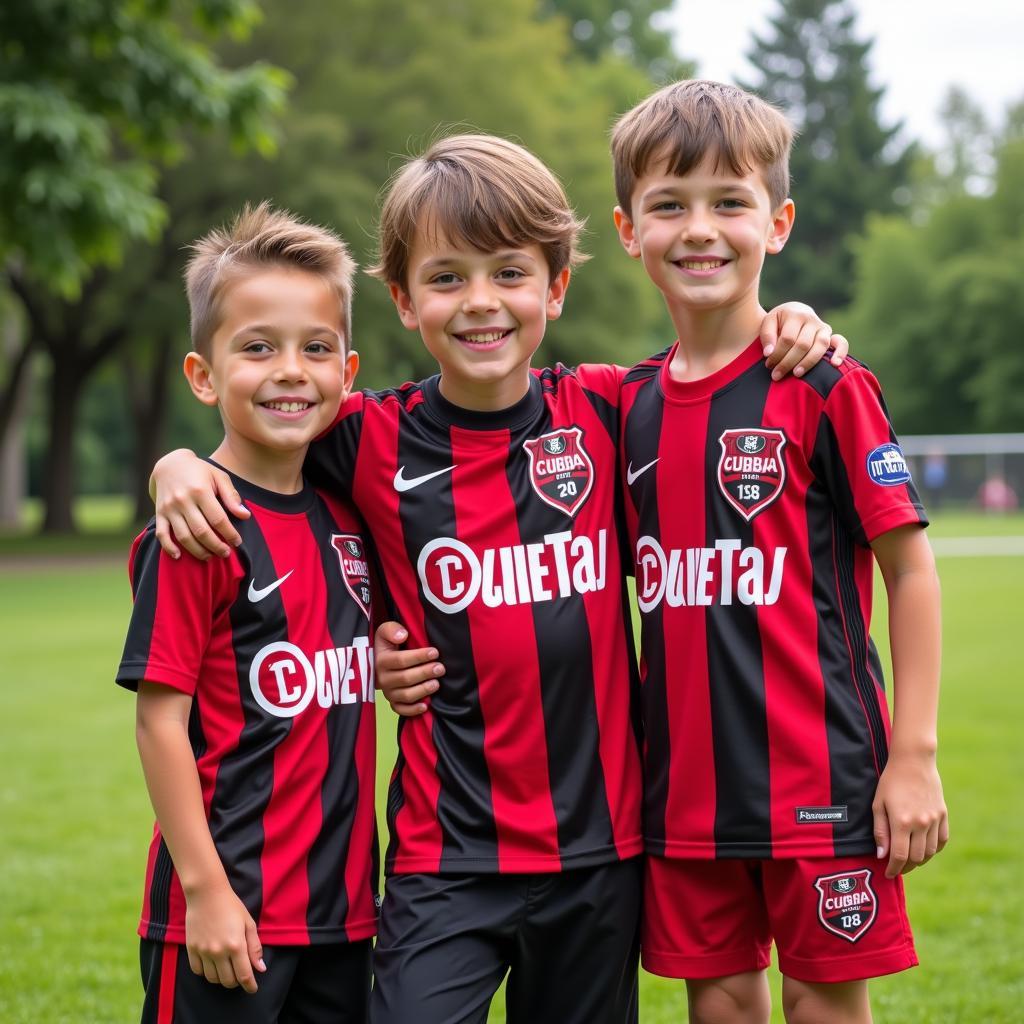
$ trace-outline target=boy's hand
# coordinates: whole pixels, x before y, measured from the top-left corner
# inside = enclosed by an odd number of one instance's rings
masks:
[[[242,987],[248,993],[255,993],[258,989],[254,972],[264,972],[266,968],[255,922],[241,901],[226,884],[205,892],[192,894],[187,898],[186,919],[186,948],[191,970],[211,983],[230,988]]]
[[[399,645],[407,639],[408,633],[399,623],[390,621],[381,624],[376,631],[374,645],[376,688],[382,692],[394,711],[402,717],[415,717],[427,711],[427,698],[439,688],[437,677],[444,674],[444,666],[437,661],[438,652],[435,648],[400,649]]]
[[[227,473],[200,459],[187,449],[179,449],[164,456],[156,463],[151,479],[151,494],[154,498],[156,510],[155,534],[163,550],[174,558],[180,558],[180,552],[171,535],[194,557],[205,561],[211,554],[227,558],[233,546],[241,544],[241,538],[224,509],[240,518],[246,519],[250,516]]]
[[[906,873],[925,863],[947,844],[949,836],[948,816],[934,754],[924,753],[918,755],[892,753],[879,781],[873,805],[874,829],[878,859],[888,858],[885,876],[891,878]]]
[[[778,306],[768,313],[762,322],[760,334],[767,366],[772,370],[772,380],[779,380],[791,372],[798,378],[815,366],[829,350],[834,350],[829,362],[835,366],[841,365],[849,350],[849,344],[843,335],[833,334],[830,326],[820,319],[812,308],[802,303],[792,302]]]

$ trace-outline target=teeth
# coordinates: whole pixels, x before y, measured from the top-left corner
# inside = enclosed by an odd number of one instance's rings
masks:
[[[263,403],[265,407],[278,411],[293,413],[304,411],[309,408],[311,403],[307,402],[291,402],[272,401]]]
[[[723,265],[727,261],[723,260],[704,261],[688,260],[681,260],[680,265],[685,269],[704,271],[715,269]]]
[[[495,342],[503,338],[509,331],[495,331],[493,332],[463,332],[458,335],[463,340],[473,343],[485,344]]]

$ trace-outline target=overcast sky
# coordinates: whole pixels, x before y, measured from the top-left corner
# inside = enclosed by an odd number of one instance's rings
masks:
[[[962,85],[996,123],[1008,103],[1024,97],[1024,4],[1019,0],[853,0],[859,37],[875,39],[871,54],[874,84],[887,87],[882,111],[889,124],[902,119],[909,135],[936,147],[942,138],[936,113],[947,88],[954,83]],[[684,58],[697,59],[700,76],[730,81],[751,73],[745,57],[753,30],[763,31],[771,14],[778,10],[778,0],[678,0],[668,22],[675,36],[677,50]]]

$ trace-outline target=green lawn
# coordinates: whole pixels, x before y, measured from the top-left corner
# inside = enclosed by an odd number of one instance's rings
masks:
[[[123,564],[41,567],[33,557],[17,564],[10,547],[1,550],[5,585],[0,592],[5,707],[0,758],[0,900],[4,912],[0,966],[0,1020],[8,1024],[86,1024],[137,1020],[139,990],[135,929],[150,819],[134,749],[132,698],[112,684],[130,598]],[[873,984],[876,1019],[892,1024],[1020,1021],[1024,990],[1019,961],[1024,929],[1020,850],[1024,849],[1024,817],[1018,782],[1024,773],[1020,727],[1024,714],[1018,651],[1009,643],[1024,603],[1024,558],[941,558],[946,627],[941,764],[951,811],[953,841],[938,861],[908,878],[908,890],[922,968]],[[643,976],[641,1017],[644,1024],[676,1024],[686,1019],[681,985]],[[937,522],[936,536],[1024,533],[1023,518],[991,520],[959,515]],[[393,748],[394,719],[381,705],[382,784]],[[505,1019],[497,1007],[491,1020]]]

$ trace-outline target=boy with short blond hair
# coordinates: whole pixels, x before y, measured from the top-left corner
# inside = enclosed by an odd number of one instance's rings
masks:
[[[318,477],[351,493],[373,529],[390,606],[406,627],[411,650],[396,654],[400,667],[444,651],[446,675],[439,689],[432,661],[404,679],[417,694],[433,693],[424,715],[400,724],[398,761],[389,794],[388,884],[377,948],[372,1016],[376,1024],[486,1020],[489,1002],[506,974],[509,1021],[536,1024],[616,1024],[636,1018],[636,934],[640,895],[640,764],[633,699],[637,681],[621,561],[617,451],[620,368],[600,366],[530,370],[548,320],[559,317],[577,251],[579,223],[552,172],[522,147],[490,136],[461,135],[440,140],[402,169],[389,186],[381,217],[381,257],[373,271],[387,282],[403,325],[417,332],[440,365],[440,375],[395,389],[352,396],[332,430],[310,450]],[[157,473],[162,495],[171,476],[223,488],[214,475],[176,456]],[[157,509],[166,536],[168,515],[192,510],[161,501]]]
[[[186,273],[194,350],[185,357],[185,375],[199,402],[219,408],[225,436],[209,461],[223,468],[251,515],[238,525],[242,542],[228,560],[176,560],[161,552],[152,522],[133,544],[130,569],[135,602],[117,682],[137,692],[137,742],[157,821],[150,852],[139,933],[145,997],[142,1021],[221,1019],[266,1024],[287,1019],[362,1024],[368,1011],[370,940],[376,925],[376,847],[374,813],[374,699],[368,563],[362,526],[347,505],[314,491],[301,477],[309,442],[331,424],[351,386],[359,359],[348,346],[353,262],[338,236],[262,204],[196,242]]]
[[[947,842],[948,824],[935,760],[939,659],[939,593],[933,558],[922,528],[927,522],[872,374],[853,359],[838,367],[821,362],[800,379],[773,380],[760,360],[758,283],[763,259],[783,248],[793,223],[787,168],[792,131],[781,113],[747,92],[714,82],[686,81],[666,86],[621,118],[613,134],[619,239],[661,291],[678,334],[674,345],[629,371],[622,392],[622,440],[629,523],[642,621],[646,871],[642,958],[649,971],[687,980],[691,1021],[767,1022],[770,1009],[764,973],[773,939],[778,949],[787,1021],[871,1021],[866,979],[917,964],[899,874],[926,861]],[[879,659],[868,634],[874,560],[888,588],[896,715],[890,727]]]

